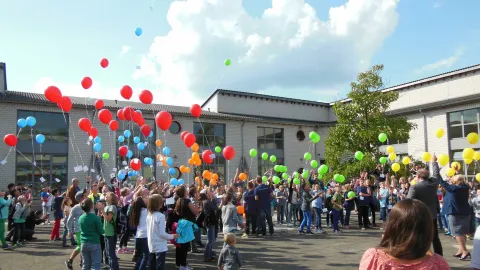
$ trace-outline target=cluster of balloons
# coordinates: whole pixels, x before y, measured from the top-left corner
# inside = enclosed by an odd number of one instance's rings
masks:
[[[31,127],[35,126],[36,122],[36,118],[32,116],[30,116],[26,118],[27,119],[21,118],[17,120],[17,124],[19,128]]]
[[[219,178],[218,174],[210,172],[209,170],[205,170],[202,172],[202,176],[204,180],[205,179],[209,180],[211,185],[216,185]],[[198,176],[197,178],[196,176],[195,181],[200,184],[201,179]]]

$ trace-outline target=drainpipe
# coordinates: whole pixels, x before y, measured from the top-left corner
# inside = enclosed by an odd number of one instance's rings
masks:
[[[422,109],[419,109],[419,112],[422,114],[423,118],[424,134],[424,140],[425,152],[427,152],[429,151],[428,146],[428,134],[427,123],[427,119],[426,115],[422,112]]]

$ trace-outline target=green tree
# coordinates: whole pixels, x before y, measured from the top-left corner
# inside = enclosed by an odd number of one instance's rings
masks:
[[[351,82],[351,89],[347,100],[338,101],[334,104],[333,108],[337,118],[337,124],[329,130],[328,137],[325,142],[326,148],[326,162],[332,173],[339,173],[343,174],[347,177],[357,175],[362,169],[373,170],[378,162],[378,158],[382,155],[379,150],[380,143],[378,139],[378,135],[383,132],[391,139],[400,140],[408,140],[410,129],[415,128],[414,124],[408,122],[405,117],[397,117],[389,116],[386,112],[389,108],[390,104],[398,99],[398,93],[394,91],[382,92],[384,85],[380,74],[383,69],[383,65],[375,65],[370,70],[358,74],[356,82]],[[363,151],[364,157],[362,161],[357,161],[354,156],[355,151]]]

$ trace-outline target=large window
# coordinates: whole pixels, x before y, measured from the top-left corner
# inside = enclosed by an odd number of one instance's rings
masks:
[[[226,170],[226,163],[225,159],[221,153],[215,153],[214,149],[217,145],[223,149],[225,146],[225,142],[226,138],[225,133],[225,124],[198,122],[194,122],[193,129],[196,137],[196,141],[199,146],[199,153],[206,149],[210,150],[217,155],[212,164],[204,164],[203,162],[199,169],[203,171],[207,169],[213,171],[219,175],[220,179],[225,180]],[[230,177],[233,177],[233,173],[232,171]]]
[[[475,167],[475,161],[474,161],[468,165],[465,163],[462,156],[463,152],[462,150],[458,151],[452,151],[451,154],[451,162],[456,161],[460,163],[462,167],[459,173],[466,175],[469,178],[467,179],[471,179],[476,175],[474,174],[479,173],[479,169]],[[479,151],[479,149],[474,149],[475,151]]]
[[[283,129],[279,128],[261,127],[257,127],[257,137],[258,159],[258,174],[260,175],[264,174],[267,170],[271,168],[275,165],[284,165],[284,133]],[[261,156],[265,151],[269,156],[274,155],[277,157],[275,164],[274,164],[268,159],[264,161]]]
[[[480,121],[479,120],[478,109],[470,109],[468,110],[453,112],[448,114],[449,128],[449,135],[450,139],[466,137],[469,133],[474,132],[478,133],[479,129],[479,125]]]
[[[38,112],[36,111],[22,111],[18,110],[18,119],[22,118],[26,119],[27,117],[32,116],[36,118],[36,124],[33,128],[33,135],[40,134],[45,135],[45,142],[68,142],[68,127],[67,123],[68,119],[68,114],[63,115],[63,113]],[[27,127],[21,130],[18,137],[20,141],[31,141],[31,129]]]

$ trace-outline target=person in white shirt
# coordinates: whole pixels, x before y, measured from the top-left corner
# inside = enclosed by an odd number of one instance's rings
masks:
[[[166,257],[166,253],[168,249],[167,244],[167,240],[177,239],[179,235],[175,234],[167,234],[165,230],[166,226],[165,215],[159,212],[163,205],[163,197],[157,194],[153,194],[148,199],[148,207],[147,205],[148,213],[146,219],[147,234],[148,244],[148,249],[150,252],[155,254],[155,269],[151,265],[151,269],[162,270],[165,268]]]

